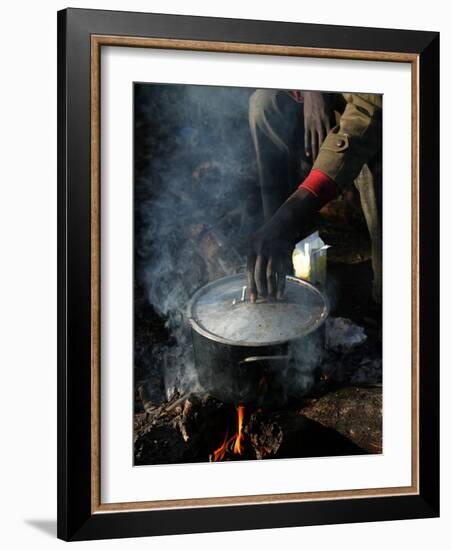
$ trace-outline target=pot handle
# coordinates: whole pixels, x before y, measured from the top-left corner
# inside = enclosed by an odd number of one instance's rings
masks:
[[[262,361],[272,361],[279,362],[286,361],[290,358],[289,357],[288,355],[274,355],[270,356],[253,356],[247,357],[240,361],[239,364],[240,365]]]

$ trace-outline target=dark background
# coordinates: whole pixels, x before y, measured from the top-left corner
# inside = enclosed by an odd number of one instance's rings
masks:
[[[135,83],[134,90],[135,125],[134,132],[135,175],[134,198],[134,249],[135,271],[134,286],[135,322],[135,381],[152,378],[152,386],[155,400],[163,399],[166,385],[164,371],[168,370],[167,355],[173,344],[174,323],[173,312],[182,308],[191,294],[208,280],[208,274],[200,267],[190,229],[199,226],[218,227],[225,246],[232,246],[244,258],[245,244],[249,235],[261,222],[255,158],[248,122],[248,101],[254,89]]]

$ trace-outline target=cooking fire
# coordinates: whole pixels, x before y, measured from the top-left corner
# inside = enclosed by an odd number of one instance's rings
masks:
[[[231,452],[235,455],[242,455],[244,442],[243,425],[245,406],[237,406],[236,410],[237,420],[237,425],[236,432],[229,439],[228,435],[229,431],[227,428],[223,443],[213,453],[211,457],[211,461],[214,462],[223,460],[227,453],[229,448],[231,448]]]

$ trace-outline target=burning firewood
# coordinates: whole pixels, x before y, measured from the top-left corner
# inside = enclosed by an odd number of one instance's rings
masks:
[[[245,407],[241,405],[236,408],[237,421],[236,422],[236,430],[230,438],[229,435],[229,428],[226,429],[225,435],[222,443],[213,453],[209,458],[211,462],[221,461],[226,457],[230,458],[234,455],[242,456],[244,452],[244,429],[243,431],[244,421]]]
[[[150,464],[218,461],[351,455],[382,452],[382,395],[380,386],[366,387],[349,387],[331,391],[317,398],[304,399],[299,405],[276,411],[239,407],[235,409],[216,400],[207,394],[174,395],[171,400],[148,412],[135,414],[135,465]]]
[[[258,459],[276,457],[284,438],[284,433],[283,428],[278,422],[268,422],[262,421],[262,415],[258,411],[251,415],[249,422],[246,427],[246,434],[249,438],[255,451],[256,457]]]

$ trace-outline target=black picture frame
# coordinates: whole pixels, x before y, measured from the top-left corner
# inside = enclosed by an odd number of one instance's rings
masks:
[[[439,33],[431,32],[290,23],[78,9],[68,9],[58,12],[58,537],[65,540],[79,540],[281,527],[435,517],[439,516]],[[418,95],[419,265],[419,432],[419,490],[417,495],[368,497],[294,502],[127,511],[96,513],[92,509],[91,370],[92,335],[91,318],[91,95],[91,35],[146,37],[167,39],[290,46],[348,51],[395,52],[416,55],[418,60]]]

